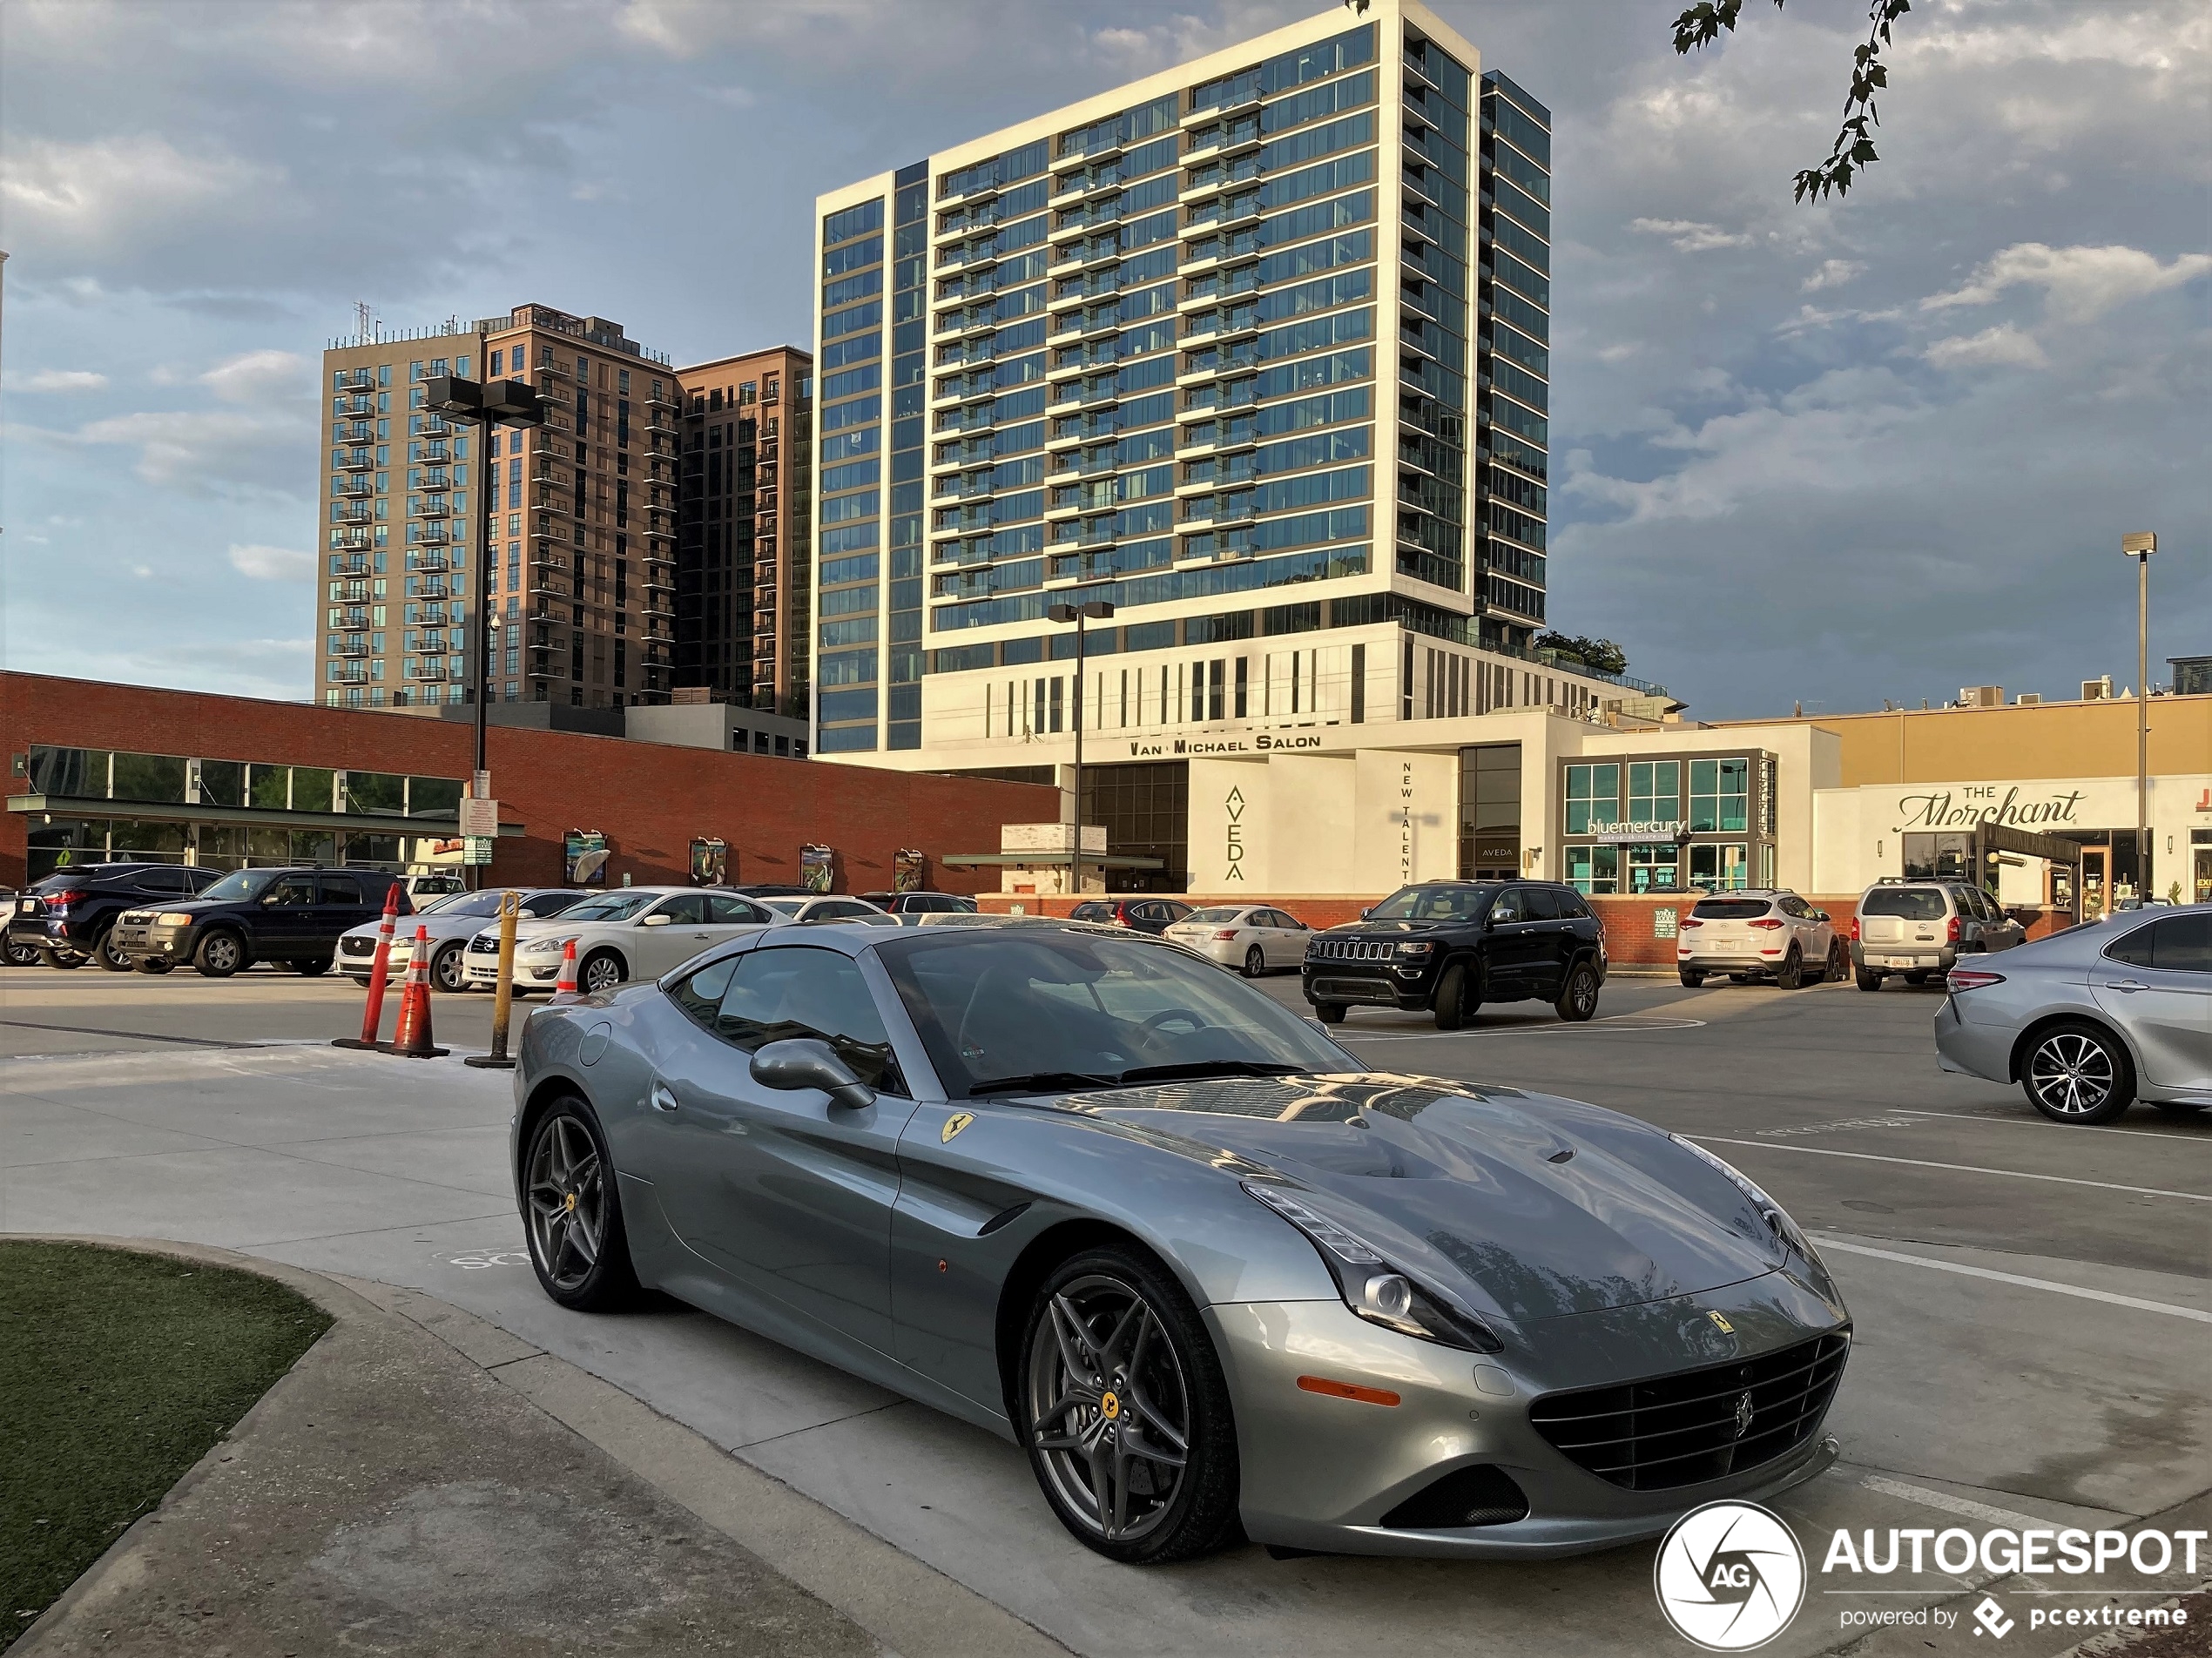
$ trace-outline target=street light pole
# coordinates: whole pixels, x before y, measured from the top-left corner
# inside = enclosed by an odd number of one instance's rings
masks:
[[[544,421],[543,406],[536,391],[526,382],[511,380],[482,382],[456,376],[441,376],[428,381],[425,405],[429,411],[473,424],[479,437],[476,570],[469,631],[474,703],[475,755],[472,781],[488,771],[488,711],[490,690],[492,529],[496,480],[490,441],[497,426],[535,427]],[[474,885],[482,888],[482,866],[472,866]]]
[[[2135,559],[2138,564],[2139,655],[2136,695],[2138,708],[2138,808],[2135,836],[2137,894],[2139,901],[2151,897],[2150,870],[2151,850],[2148,812],[2148,559],[2158,549],[2155,532],[2134,532],[2122,535],[2122,553]]]
[[[1109,601],[1091,601],[1081,603],[1061,603],[1049,607],[1048,617],[1055,623],[1073,622],[1076,629],[1072,711],[1074,743],[1074,837],[1071,849],[1070,885],[1076,902],[1082,900],[1082,803],[1085,641],[1086,619],[1109,619],[1115,614],[1115,605]]]

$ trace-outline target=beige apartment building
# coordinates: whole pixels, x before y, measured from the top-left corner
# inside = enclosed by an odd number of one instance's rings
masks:
[[[780,347],[677,370],[683,409],[674,685],[707,690],[712,700],[804,719],[809,716],[811,684],[812,356],[800,349]]]
[[[677,381],[666,357],[629,339],[619,323],[530,304],[466,327],[338,340],[325,354],[330,463],[325,483],[314,687],[327,705],[429,710],[469,699],[469,632],[481,570],[489,563],[493,626],[489,693],[494,700],[607,707],[666,702],[674,669],[678,487]],[[487,455],[475,429],[426,410],[428,381],[447,374],[477,380],[527,380],[547,405],[543,427],[496,430]],[[480,531],[485,488],[491,489],[489,543]]]

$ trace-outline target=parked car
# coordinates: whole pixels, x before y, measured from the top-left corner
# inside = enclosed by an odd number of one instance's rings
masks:
[[[550,991],[557,981],[565,942],[575,940],[579,987],[590,993],[610,989],[629,980],[658,978],[711,946],[774,924],[777,917],[765,904],[724,890],[686,887],[632,887],[593,893],[553,917],[518,924],[511,984],[516,992]],[[471,987],[496,987],[500,929],[494,926],[477,932],[466,948],[467,976]]]
[[[923,915],[980,913],[976,900],[972,896],[926,892],[889,893],[867,893],[859,896],[888,913],[899,916],[902,925],[917,925]]]
[[[1302,988],[1324,1024],[1340,1024],[1353,1004],[1433,1013],[1438,1029],[1459,1029],[1482,1003],[1534,999],[1552,1001],[1561,1019],[1577,1022],[1593,1018],[1608,967],[1603,927],[1575,888],[1557,883],[1433,881],[1405,886],[1355,921],[1310,936],[1302,965]]]
[[[381,914],[393,877],[374,869],[298,867],[247,868],[223,876],[194,898],[167,906],[125,911],[115,924],[112,947],[141,972],[162,973],[189,961],[205,976],[225,979],[259,961],[281,962],[309,976],[329,969],[343,933]],[[412,902],[402,890],[399,911],[412,913]]]
[[[784,883],[755,883],[731,886],[718,889],[734,893],[746,897],[758,898],[788,896],[806,897],[817,895],[812,889],[803,886]]]
[[[1678,924],[1676,954],[1680,983],[1691,987],[1701,986],[1709,974],[1725,974],[1738,983],[1765,977],[1784,989],[1795,989],[1805,983],[1842,980],[1848,970],[1848,955],[1825,911],[1815,909],[1792,891],[1761,889],[1723,892],[1699,899]]]
[[[469,891],[466,880],[458,873],[446,872],[408,874],[399,879],[420,913],[434,900]]]
[[[838,921],[856,921],[872,925],[899,926],[900,918],[888,914],[873,904],[858,898],[834,894],[802,897],[782,896],[762,899],[759,902],[776,915],[780,924],[809,924]]]
[[[224,872],[208,867],[147,861],[119,861],[67,867],[37,881],[15,898],[6,927],[10,962],[17,962],[19,949],[29,948],[47,966],[74,969],[92,960],[111,971],[128,971],[132,964],[119,954],[113,930],[118,917],[135,907],[192,897],[219,879]]]
[[[1204,907],[1167,927],[1161,935],[1221,965],[1237,969],[1249,978],[1258,978],[1272,968],[1297,968],[1303,960],[1312,929],[1286,913],[1269,907],[1240,905]]]
[[[10,967],[29,967],[41,965],[41,954],[37,946],[25,940],[19,940],[8,929],[6,921],[0,921],[0,958]],[[16,911],[17,899],[21,896],[15,889],[0,889],[0,913],[11,920]]]
[[[1862,894],[1851,927],[1851,955],[1858,989],[1877,992],[1886,976],[1900,973],[1908,984],[1923,984],[1930,976],[1948,972],[1962,956],[2011,949],[2025,941],[2026,929],[1973,884],[1960,880],[1891,879],[1878,883]]]
[[[1968,958],[1951,969],[1934,1028],[1941,1068],[2021,1086],[2031,1106],[2056,1122],[2081,1124],[2111,1122],[2136,1098],[2168,1115],[2189,1115],[2212,1105],[2212,906],[2198,905],[2124,913],[2013,949],[1998,959]]]
[[[1083,1546],[1120,1562],[1150,1565],[1202,1554],[1241,1538],[1298,1550],[1512,1559],[1604,1548],[1660,1534],[1683,1512],[1722,1497],[1766,1502],[1833,1464],[1838,1447],[1821,1425],[1849,1359],[1851,1318],[1812,1244],[1764,1191],[1697,1144],[1599,1107],[1517,1089],[1379,1074],[1261,991],[1157,939],[1039,921],[907,928],[779,928],[711,951],[676,975],[533,1014],[522,1032],[509,1167],[541,1290],[562,1310],[601,1314],[656,1288],[1020,1446],[1055,1517]]]
[[[413,924],[396,929],[388,960],[387,980],[402,977],[412,961],[416,927],[427,930],[430,944],[430,983],[439,991],[456,993],[473,989],[464,968],[468,942],[491,923],[493,939],[505,889],[489,889],[473,893],[451,893],[428,900],[415,914]],[[381,917],[347,932],[340,940],[340,966],[361,987],[368,984]],[[559,914],[590,895],[580,889],[521,889],[519,924]]]
[[[1084,900],[1074,907],[1069,919],[1116,927],[1157,935],[1163,933],[1168,927],[1186,920],[1193,913],[1191,907],[1173,900],[1132,898]]]

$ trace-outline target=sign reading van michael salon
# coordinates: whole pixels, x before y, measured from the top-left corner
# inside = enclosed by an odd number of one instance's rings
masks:
[[[2022,828],[2041,828],[2075,824],[2085,793],[2080,789],[2046,788],[2039,792],[2015,784],[1962,785],[1903,795],[1898,801],[1898,820],[1892,832],[1919,829],[1971,827],[1986,822]]]

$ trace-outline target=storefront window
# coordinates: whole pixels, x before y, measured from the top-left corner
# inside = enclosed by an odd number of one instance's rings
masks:
[[[1743,889],[1747,884],[1748,873],[1745,844],[1740,843],[1713,845],[1695,845],[1689,847],[1690,868],[1689,886],[1708,891]],[[1693,774],[1696,766],[1713,763],[1693,762]]]
[[[1679,886],[1679,850],[1674,845],[1643,845],[1628,846],[1628,891],[1632,893],[1677,891]]]
[[[1620,819],[1620,765],[1616,763],[1568,765],[1567,769],[1567,833],[1573,834],[1588,833],[1593,821],[1610,823]]]
[[[1904,873],[1909,879],[1971,879],[1972,873],[1973,834],[1969,832],[1905,832],[1901,838]]]
[[[1690,799],[1689,828],[1694,832],[1742,832],[1748,828],[1750,761],[1745,758],[1690,761]]]
[[[1629,765],[1629,822],[1640,824],[1672,822],[1680,819],[1680,761],[1636,762]]]
[[[1619,889],[1619,848],[1609,846],[1569,846],[1565,853],[1568,882],[1585,894],[1617,893]]]

